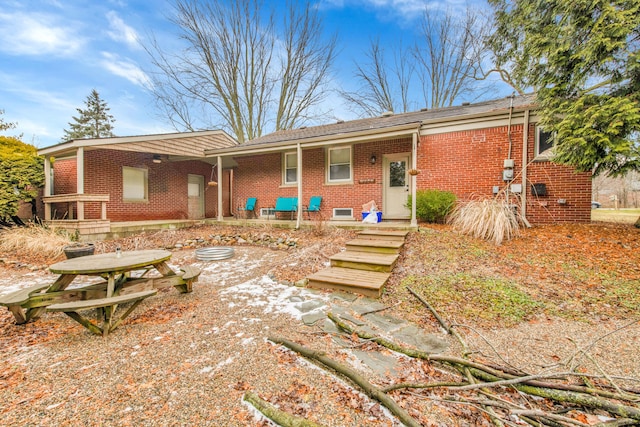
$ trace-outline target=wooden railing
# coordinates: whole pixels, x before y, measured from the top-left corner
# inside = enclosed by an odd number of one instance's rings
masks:
[[[102,194],[98,195],[94,194],[62,194],[60,195],[44,196],[43,200],[45,207],[45,220],[51,220],[51,205],[58,203],[68,203],[68,219],[73,219],[73,211],[74,203],[76,206],[77,216],[77,220],[85,220],[84,211],[84,204],[88,202],[101,202],[101,220],[107,220],[107,211],[106,207],[110,197],[108,194]]]

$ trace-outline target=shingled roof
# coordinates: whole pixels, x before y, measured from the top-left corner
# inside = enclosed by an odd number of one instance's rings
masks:
[[[434,122],[442,122],[469,117],[488,115],[495,112],[503,112],[511,107],[513,100],[513,109],[520,109],[533,106],[535,101],[535,95],[525,95],[471,104],[405,113],[386,115],[378,117],[368,118],[309,127],[303,127],[296,129],[279,131],[259,137],[241,144],[238,148],[244,148],[266,144],[287,142],[334,136],[349,136],[347,134],[414,124],[419,125]]]

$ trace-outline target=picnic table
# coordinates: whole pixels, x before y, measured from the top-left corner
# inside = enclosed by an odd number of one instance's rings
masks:
[[[194,267],[185,267],[177,273],[166,263],[171,257],[171,252],[163,250],[143,250],[92,255],[70,259],[51,265],[48,270],[59,275],[52,285],[39,285],[6,295],[0,297],[0,305],[7,306],[14,316],[17,324],[22,324],[38,319],[45,310],[63,312],[94,333],[106,336],[112,331],[146,298],[156,294],[159,289],[172,286],[182,293],[192,292],[192,282],[197,281],[200,271]],[[106,280],[99,283],[67,288],[79,276],[97,276]],[[78,312],[90,309],[98,309],[98,321],[102,320],[102,327],[94,323]],[[115,316],[119,304],[133,303],[123,314]],[[153,277],[146,276],[152,270],[160,274]],[[132,276],[132,271],[141,271],[140,275]]]

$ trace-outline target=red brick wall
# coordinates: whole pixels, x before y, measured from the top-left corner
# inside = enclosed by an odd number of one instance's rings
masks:
[[[215,217],[217,208],[217,189],[206,185],[211,175],[211,166],[205,162],[193,161],[153,163],[151,154],[112,150],[89,150],[84,153],[85,160],[84,171],[85,176],[84,183],[86,194],[110,194],[110,200],[107,204],[107,218],[113,221],[127,221],[161,219],[182,219],[188,217],[187,187],[189,174],[204,176],[205,192],[205,217]],[[148,169],[148,202],[123,202],[122,197],[122,166]],[[55,173],[55,194],[75,193],[75,159],[72,159],[73,169],[72,180],[60,179],[72,169],[67,161],[54,163]],[[85,203],[85,219],[100,218],[100,203]],[[67,180],[73,182],[72,188]]]
[[[72,194],[77,193],[77,167],[76,158],[68,158],[64,159],[55,159],[52,166],[54,171],[53,176],[53,195],[64,194]],[[68,205],[67,203],[57,203],[51,205],[52,218],[55,219],[69,218]],[[74,218],[76,217],[74,212]]]
[[[308,204],[311,196],[319,195],[323,197],[321,209],[326,219],[331,217],[333,208],[353,208],[354,217],[359,218],[363,203],[374,200],[379,208],[384,211],[382,196],[382,154],[411,152],[411,138],[391,140],[355,145],[352,152],[354,161],[353,183],[345,184],[326,184],[325,148],[304,149],[302,154],[304,175],[303,180],[303,204]],[[235,181],[235,206],[243,206],[248,197],[257,197],[257,213],[261,207],[273,207],[278,197],[297,197],[297,186],[282,186],[282,153],[275,153],[235,158],[238,166],[234,175]],[[372,154],[376,154],[377,160],[376,165],[371,165],[370,160]]]
[[[453,132],[422,137],[418,149],[418,169],[422,171],[417,177],[418,189],[436,189],[450,191],[456,194],[459,199],[468,200],[477,197],[492,197],[494,186],[505,187],[505,182],[502,178],[503,160],[509,158],[509,142],[507,125],[488,129]],[[527,191],[527,218],[531,223],[570,222],[590,222],[591,177],[589,173],[574,173],[571,168],[546,161],[534,161],[535,126],[530,124],[528,140],[528,160],[527,182],[522,191]],[[511,156],[515,163],[514,171],[515,175],[514,183],[521,183],[523,125],[511,126],[512,141]],[[536,197],[531,195],[530,185],[534,183],[546,183],[548,196]],[[559,199],[565,199],[567,204],[558,204]]]

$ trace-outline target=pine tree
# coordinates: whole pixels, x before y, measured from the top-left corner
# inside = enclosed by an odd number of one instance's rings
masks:
[[[85,101],[86,109],[77,108],[78,117],[73,116],[73,122],[69,122],[70,130],[64,130],[63,141],[74,139],[113,137],[113,127],[112,123],[116,121],[113,116],[108,113],[110,109],[105,101],[101,99],[97,91],[93,89]]]

